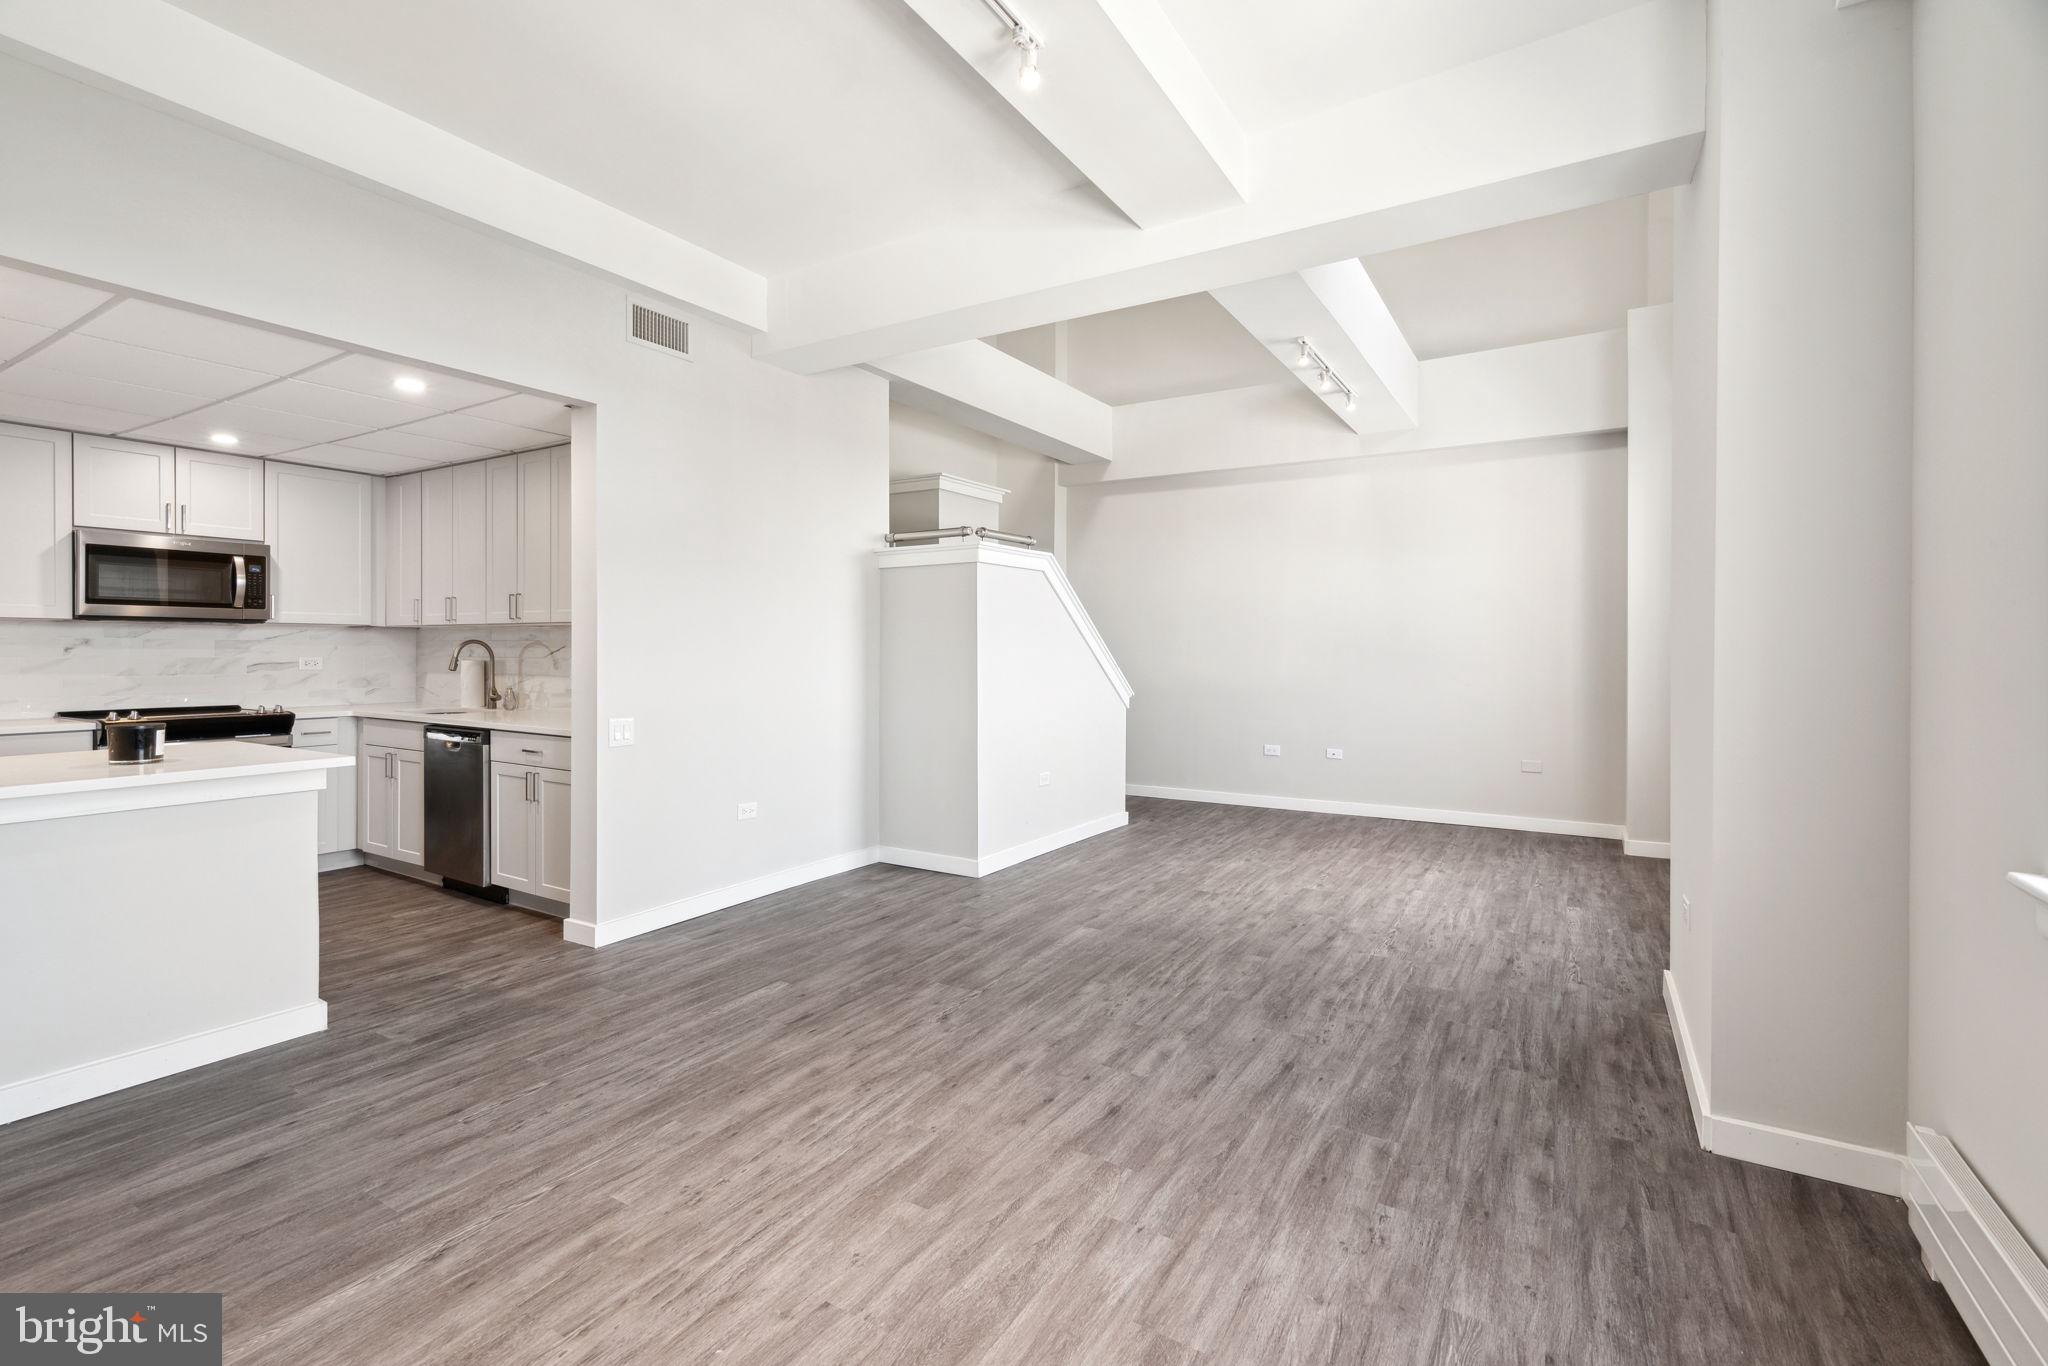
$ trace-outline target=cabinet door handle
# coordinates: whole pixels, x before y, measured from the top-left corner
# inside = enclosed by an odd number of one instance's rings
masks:
[[[179,532],[189,532],[189,504],[180,504],[179,509]]]
[[[167,533],[172,530],[172,515],[171,513],[172,505],[169,501],[164,504],[164,527]]]
[[[514,599],[516,595],[508,592],[507,595],[507,615],[508,619],[516,619],[516,613],[514,605]]]
[[[534,791],[534,780],[537,774],[530,770],[525,773],[527,792],[527,801],[532,802],[537,800]]]
[[[515,618],[523,620],[523,592],[514,594],[515,600]]]
[[[421,599],[416,598],[412,600],[412,616],[415,623],[420,623],[422,619],[422,608]]]

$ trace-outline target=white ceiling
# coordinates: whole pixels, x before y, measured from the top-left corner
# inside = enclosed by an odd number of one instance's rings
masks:
[[[1262,131],[1449,68],[1486,57],[1630,7],[1641,0],[1287,0],[1286,4],[1252,3],[1247,0],[1160,0],[1162,8],[1241,126],[1248,131]]]
[[[1362,263],[1419,360],[1625,327],[1627,310],[1646,303],[1647,200],[1638,196],[1364,258]],[[1107,404],[1125,404],[1285,380],[1274,356],[1211,297],[1203,293],[1067,321],[1065,380]],[[1031,363],[1048,368],[1048,327],[989,339]]]
[[[382,474],[395,473],[561,443],[568,433],[568,410],[561,402],[457,376],[7,267],[0,267],[0,420]],[[424,391],[410,394],[393,387],[399,377],[424,382]]]
[[[1080,175],[899,0],[607,0],[560,3],[496,0],[173,0],[180,8],[381,101],[752,269],[771,272],[828,259],[942,223],[1002,222],[1008,207],[1080,185]]]

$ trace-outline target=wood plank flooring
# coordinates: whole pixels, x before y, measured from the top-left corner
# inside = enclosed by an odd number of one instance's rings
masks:
[[[0,1129],[0,1284],[13,1289],[224,1290],[229,1361],[293,1363],[719,1363],[723,1366],[1184,1366],[1188,1363],[1948,1363],[1980,1360],[1940,1289],[1922,1276],[1900,1202],[1698,1152],[1660,998],[1665,867],[1597,840],[1135,800],[1131,826],[983,880],[871,867],[596,953],[561,943],[553,924],[358,869],[322,881],[326,1034]]]

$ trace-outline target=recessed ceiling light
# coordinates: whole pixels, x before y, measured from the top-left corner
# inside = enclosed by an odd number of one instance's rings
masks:
[[[401,392],[409,394],[423,394],[427,388],[425,380],[415,376],[403,375],[392,380],[392,387]]]
[[[233,433],[221,431],[216,431],[209,434],[209,440],[214,444],[224,446],[234,446],[239,444],[239,438]]]

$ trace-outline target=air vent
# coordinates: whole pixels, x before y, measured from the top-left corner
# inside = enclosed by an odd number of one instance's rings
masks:
[[[629,301],[629,337],[637,343],[675,355],[688,357],[690,353],[690,327],[686,320],[658,310],[637,301]]]

